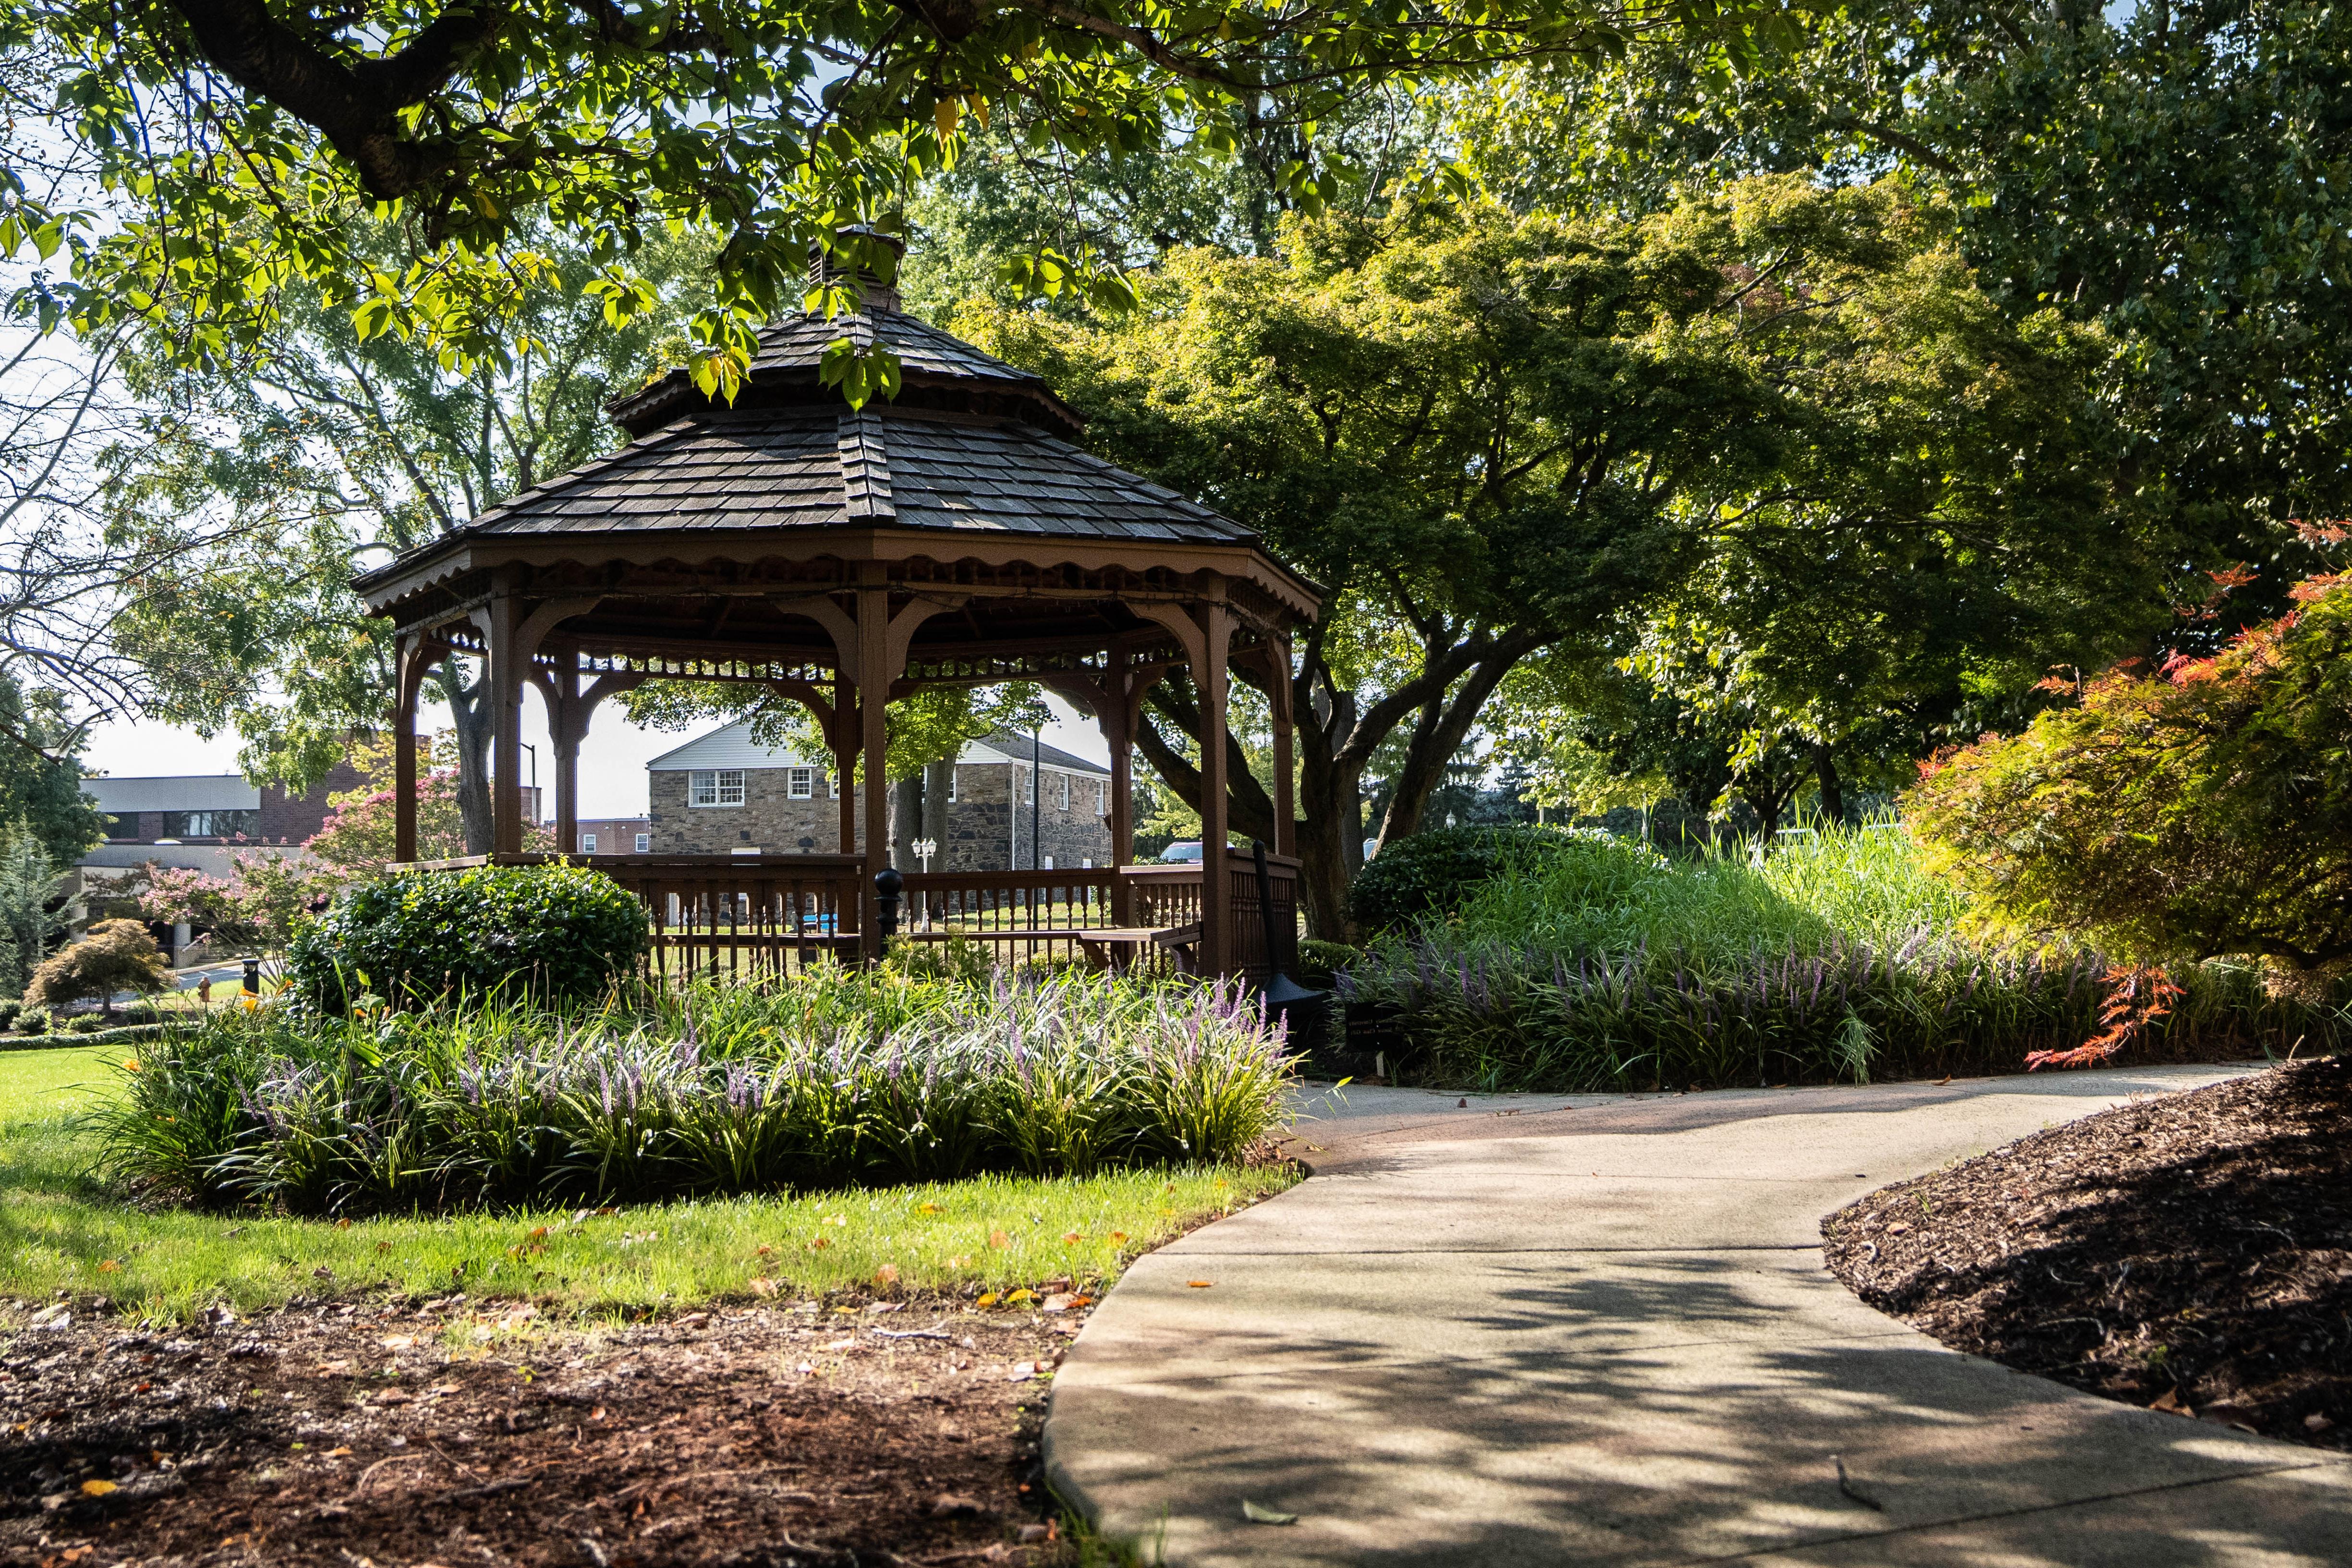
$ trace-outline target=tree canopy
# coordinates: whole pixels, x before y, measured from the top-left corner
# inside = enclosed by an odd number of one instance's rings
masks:
[[[363,334],[417,333],[464,361],[506,362],[512,305],[546,280],[528,225],[535,215],[593,247],[601,275],[590,285],[619,324],[650,301],[634,258],[652,238],[688,228],[716,232],[724,242],[692,326],[697,376],[709,389],[732,384],[757,325],[800,299],[808,254],[848,221],[893,220],[919,180],[957,159],[972,132],[1001,123],[1038,153],[1069,160],[1154,148],[1229,147],[1236,121],[1279,119],[1298,129],[1301,154],[1276,174],[1285,188],[1313,196],[1332,175],[1313,152],[1318,121],[1378,82],[1481,70],[1496,58],[1599,58],[1645,35],[1703,35],[1743,53],[1785,25],[1769,0],[1525,0],[1160,5],[1025,0],[918,5],[867,0],[699,0],[694,5],[437,5],[383,0],[338,7],[275,7],[256,0],[18,0],[5,41],[58,85],[57,100],[21,107],[61,122],[119,221],[86,222],[45,196],[37,150],[26,143],[0,241],[71,250],[71,278],[50,297],[84,322],[125,311],[184,321],[184,350],[198,359],[274,331],[281,291],[299,282],[354,316]],[[1036,281],[1119,297],[1117,277],[1042,247],[1025,258]],[[398,226],[404,251],[388,261],[354,237],[354,220],[373,212]]]

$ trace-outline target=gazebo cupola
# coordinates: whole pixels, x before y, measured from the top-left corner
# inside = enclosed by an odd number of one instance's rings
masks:
[[[859,845],[851,790],[843,790],[841,854],[862,856],[869,915],[872,876],[886,865],[885,701],[922,685],[1038,680],[1094,715],[1111,750],[1113,852],[1122,865],[1131,854],[1131,741],[1145,690],[1171,667],[1190,668],[1202,710],[1203,889],[1225,887],[1225,721],[1232,665],[1260,660],[1276,709],[1278,855],[1290,852],[1288,629],[1315,614],[1317,595],[1240,525],[1083,450],[1084,422],[1040,380],[903,312],[884,279],[867,278],[861,310],[829,319],[804,313],[767,329],[732,405],[704,395],[677,370],[609,405],[629,442],[355,579],[368,608],[398,626],[399,858],[414,858],[414,721],[421,678],[435,658],[462,651],[486,662],[493,725],[494,852],[521,850],[520,712],[526,683],[541,690],[555,745],[558,843],[575,843],[577,748],[601,700],[652,679],[753,682],[808,706],[863,795],[867,832]],[[902,367],[898,394],[853,411],[820,377],[829,343],[887,345]],[[1202,898],[1200,947],[1205,968],[1231,970],[1236,950],[1228,900]]]

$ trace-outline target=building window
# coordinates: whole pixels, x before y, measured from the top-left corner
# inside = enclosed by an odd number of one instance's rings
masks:
[[[1050,870],[1055,869],[1055,858],[1049,854],[1042,858],[1042,869]]]
[[[597,852],[598,839],[594,833],[581,834],[580,852],[585,854],[593,854]]]
[[[1082,858],[1081,869],[1091,869],[1094,866],[1094,862],[1090,857]]]
[[[1026,768],[1016,769],[1023,780],[1021,799],[1022,804],[1034,805],[1036,801],[1035,778],[1034,771]]]
[[[960,768],[951,767],[950,771],[947,795],[947,800],[950,805],[958,802],[958,778]]]
[[[249,837],[259,833],[259,811],[247,809],[205,810],[162,813],[163,837],[192,838]]]
[[[815,770],[808,767],[793,767],[788,772],[788,797],[796,800],[805,800],[814,798]]]
[[[839,773],[835,772],[827,772],[828,788],[828,798],[836,800],[840,798],[841,780]]]
[[[1095,814],[1099,816],[1108,815],[1107,780],[1097,779]]]
[[[649,833],[641,833],[635,836],[635,852],[642,854],[650,852],[651,837]]]
[[[1059,773],[1057,777],[1057,809],[1066,812],[1071,808],[1071,781],[1068,773]]]
[[[688,805],[694,807],[738,806],[745,802],[744,773],[739,769],[693,771],[689,773]]]

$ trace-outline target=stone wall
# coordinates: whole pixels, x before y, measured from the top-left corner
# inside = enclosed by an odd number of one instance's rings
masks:
[[[648,773],[654,853],[724,854],[754,847],[770,854],[795,852],[836,853],[839,848],[839,801],[829,795],[823,770],[818,773],[813,799],[789,798],[789,769],[745,769],[745,803],[737,806],[688,806],[688,773],[658,771]],[[857,803],[862,844],[862,804]]]
[[[688,773],[664,771],[648,773],[654,853],[719,854],[756,847],[769,853],[838,851],[838,802],[827,795],[821,773],[814,800],[789,799],[789,769],[747,769],[742,805],[691,807],[688,803]],[[996,871],[1008,869],[1013,826],[1008,767],[998,763],[964,763],[956,768],[956,797],[949,807],[947,837],[930,865],[934,871]],[[1107,822],[1096,814],[1095,778],[1073,775],[1069,807],[1062,808],[1057,774],[1049,768],[1036,822],[1044,853],[1058,869],[1109,864],[1110,839]],[[1031,820],[1026,801],[1019,805],[1018,841],[1021,868],[1032,865]],[[906,870],[919,864],[911,851],[900,847],[893,859]],[[862,844],[863,795],[857,803]]]

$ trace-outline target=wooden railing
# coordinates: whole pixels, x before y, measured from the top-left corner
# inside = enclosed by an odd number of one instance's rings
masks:
[[[728,855],[551,855],[532,853],[472,857],[393,868],[453,870],[485,865],[535,865],[562,858],[602,871],[635,893],[646,909],[650,939],[646,977],[670,984],[703,976],[748,977],[791,973],[822,956],[856,963],[863,860],[854,856],[803,854]],[[1114,927],[1167,931],[1198,927],[1202,906],[1202,868],[1197,864],[1058,870],[908,873],[903,876],[898,931],[916,942],[966,937],[988,945],[1000,962],[1086,955],[1077,933]],[[1227,860],[1236,965],[1255,982],[1270,973],[1253,862],[1238,853]],[[1298,861],[1268,858],[1280,963],[1296,974]],[[1133,944],[1132,960],[1144,967],[1192,966],[1195,959],[1164,947]]]

